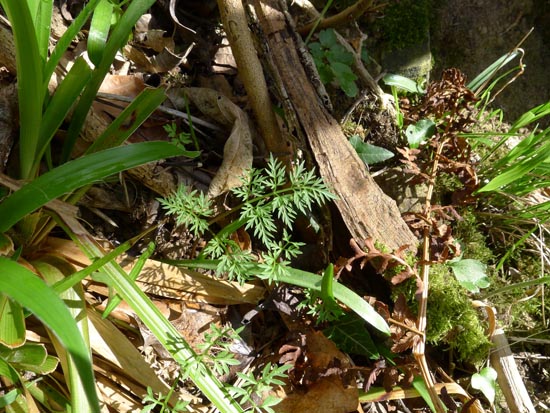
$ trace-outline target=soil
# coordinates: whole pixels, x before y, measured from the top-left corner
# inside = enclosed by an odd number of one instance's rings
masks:
[[[512,83],[496,98],[494,106],[503,109],[506,121],[512,121],[532,107],[547,102],[550,95],[550,79],[547,72],[550,62],[550,51],[547,46],[547,41],[550,35],[550,2],[543,0],[449,0],[440,2],[432,2],[433,19],[430,29],[430,38],[435,67],[432,73],[432,78],[437,80],[442,70],[449,67],[457,67],[467,75],[468,79],[473,79],[497,59],[512,50],[533,27],[533,31],[521,46],[526,51],[523,61],[526,66],[525,73]],[[518,65],[516,59],[512,65]],[[514,66],[508,65],[508,69]]]

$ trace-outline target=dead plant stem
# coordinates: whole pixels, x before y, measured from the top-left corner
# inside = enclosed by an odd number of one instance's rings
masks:
[[[430,242],[430,227],[426,225],[423,232],[422,262],[423,262],[421,274],[422,286],[422,292],[419,304],[419,309],[417,321],[417,330],[422,333],[418,340],[413,347],[413,353],[420,369],[431,399],[437,413],[445,413],[446,409],[437,393],[433,376],[429,369],[425,355],[425,351],[427,316],[426,318],[429,283]],[[431,213],[431,201],[435,184],[439,161],[446,139],[442,139],[438,144],[433,163],[426,198],[424,213],[425,218],[429,221]]]

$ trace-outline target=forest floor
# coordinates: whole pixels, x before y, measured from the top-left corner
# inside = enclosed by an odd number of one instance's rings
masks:
[[[550,338],[543,284],[536,290],[484,298],[500,288],[544,274],[546,222],[539,227],[543,246],[536,252],[536,241],[519,250],[498,272],[495,268],[504,255],[527,231],[530,223],[505,224],[494,216],[508,212],[505,205],[491,205],[491,198],[476,197],[480,156],[461,134],[488,131],[488,125],[475,106],[478,98],[468,91],[459,70],[447,71],[442,79],[435,79],[424,97],[402,96],[399,107],[405,124],[398,126],[390,88],[371,76],[362,64],[362,24],[383,17],[383,7],[370,9],[364,18],[339,30],[357,61],[348,64],[356,74],[357,93],[351,98],[335,78],[324,89],[302,60],[292,60],[281,44],[290,40],[279,33],[291,22],[302,28],[312,15],[305,2],[295,2],[283,20],[269,23],[257,8],[255,21],[247,25],[255,35],[272,106],[260,110],[274,112],[280,141],[268,140],[239,62],[241,58],[229,45],[217,4],[210,0],[175,2],[159,1],[141,21],[102,86],[79,147],[80,151],[125,108],[126,103],[148,87],[166,88],[167,102],[133,134],[130,142],[188,139],[187,149],[200,149],[200,157],[168,160],[134,170],[93,186],[78,204],[80,220],[88,231],[111,248],[137,236],[142,237],[125,256],[128,261],[141,255],[151,241],[156,247],[137,282],[192,347],[199,350],[209,325],[246,327],[232,349],[244,366],[263,367],[267,362],[292,365],[285,387],[271,391],[285,400],[272,408],[277,412],[430,412],[412,379],[427,381],[450,411],[510,411],[499,390],[494,407],[489,405],[484,392],[471,386],[471,377],[490,364],[492,306],[497,308],[497,324],[506,332],[523,381],[537,411],[550,410]],[[300,309],[305,293],[298,288],[269,285],[259,279],[240,284],[224,275],[218,284],[212,271],[182,270],[172,265],[177,260],[195,260],[211,237],[197,236],[168,213],[160,200],[184,185],[209,195],[223,217],[211,227],[216,232],[235,221],[234,216],[225,213],[238,202],[228,193],[245,167],[264,168],[271,152],[291,169],[300,161],[316,170],[339,198],[300,215],[289,231],[293,242],[301,242],[301,255],[287,260],[293,268],[324,275],[332,262],[337,280],[368,301],[392,328],[388,338],[358,318],[320,320],[319,308]],[[163,381],[176,384],[177,391],[206,402],[189,383],[179,379],[178,367],[126,304],[121,303],[109,317]],[[116,378],[106,354],[97,355],[97,373],[109,411],[140,411],[144,388],[138,368]],[[475,260],[487,270],[474,283],[490,280],[490,288],[471,292],[456,280],[451,264],[461,258]],[[433,139],[419,149],[407,146],[405,128],[427,117],[435,118]],[[267,248],[253,228],[241,228],[233,235],[237,245],[258,258]],[[59,36],[82,7],[82,1],[71,0],[54,14],[53,38]],[[99,311],[104,310],[111,293],[100,281],[85,280],[86,300]],[[64,240],[53,237],[45,248],[69,258],[78,267],[86,267],[88,261]],[[372,154],[369,144],[394,154],[392,159],[366,166],[363,160]],[[83,38],[65,59],[66,68],[87,49]],[[433,287],[428,288],[424,268],[432,267]],[[219,375],[222,381],[234,381],[236,369]],[[486,309],[472,310],[471,301],[483,302]],[[311,40],[329,48],[316,33]],[[282,237],[284,225],[277,221],[277,235]],[[491,123],[501,133],[510,126]],[[338,309],[349,316],[351,309],[341,304]],[[352,147],[348,140],[354,136],[360,141]],[[4,82],[13,82],[13,75],[5,74]],[[542,202],[547,202],[548,194],[542,190]],[[420,306],[427,299],[427,311]]]

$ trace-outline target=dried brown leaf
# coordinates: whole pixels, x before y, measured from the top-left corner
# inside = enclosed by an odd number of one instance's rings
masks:
[[[224,147],[223,162],[211,183],[207,195],[212,198],[242,184],[240,178],[244,172],[252,167],[253,156],[252,151],[252,133],[247,115],[226,97],[211,89],[199,88],[186,88],[185,91],[190,100],[204,113],[222,123],[232,125],[232,131]]]
[[[282,402],[272,408],[278,413],[295,413],[312,412],[335,413],[346,413],[355,411],[358,405],[358,391],[356,387],[352,386],[344,386],[341,379],[335,376],[329,376],[321,379],[309,386],[306,392],[297,392],[289,394],[284,398]]]

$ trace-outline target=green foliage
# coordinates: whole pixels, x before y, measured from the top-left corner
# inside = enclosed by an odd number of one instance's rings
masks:
[[[285,384],[282,379],[287,377],[286,372],[293,367],[289,364],[274,367],[269,361],[261,371],[259,377],[255,377],[254,375],[237,372],[239,380],[239,386],[233,386],[231,390],[233,394],[237,397],[242,405],[247,403],[251,405],[247,411],[255,412],[259,413],[263,411],[270,413],[275,413],[272,408],[282,400],[273,395],[267,394],[273,387],[277,385],[281,386]],[[256,401],[257,398],[261,400],[260,403]]]
[[[147,394],[142,401],[144,405],[142,409],[141,408],[141,413],[148,413],[154,411],[158,411],[161,413],[179,413],[189,411],[188,407],[189,403],[188,401],[178,400],[172,408],[169,404],[169,401],[173,391],[175,383],[174,384],[167,395],[163,395],[162,393],[155,395],[151,387],[147,387]],[[161,409],[159,410],[153,410],[155,409]]]
[[[390,151],[381,147],[373,145],[363,141],[360,136],[356,135],[352,135],[349,140],[351,144],[358,154],[360,158],[367,166],[383,162],[391,158],[395,155]]]
[[[206,219],[214,214],[214,209],[212,204],[206,195],[196,190],[190,191],[184,186],[179,186],[176,193],[166,197],[157,199],[164,208],[168,214],[175,215],[177,224],[184,225],[197,237],[205,233],[209,226],[208,222]]]
[[[446,345],[456,352],[456,358],[461,361],[467,361],[473,363],[480,363],[486,359],[490,346],[490,342],[485,333],[484,327],[477,312],[472,306],[466,291],[450,273],[448,266],[441,264],[430,265],[430,283],[428,295],[427,320],[426,340],[435,345]],[[402,291],[407,298],[407,305],[414,311],[418,306],[415,296],[417,286],[415,280],[409,280],[397,286],[393,291],[396,296]]]
[[[319,42],[310,43],[309,47],[319,73],[322,83],[327,84],[335,80],[348,97],[354,97],[358,94],[358,89],[355,82],[357,78],[350,67],[353,63],[353,55],[340,44],[333,29],[328,29],[319,32]]]
[[[418,94],[424,94],[425,92],[418,83],[404,76],[396,74],[386,74],[382,79],[385,84],[389,86],[394,87],[401,90],[409,93]]]
[[[229,374],[229,369],[233,366],[241,364],[236,358],[234,352],[231,347],[237,342],[241,340],[239,334],[242,328],[235,330],[232,328],[223,328],[211,323],[209,331],[204,334],[204,341],[198,345],[199,354],[197,355],[197,359],[206,364],[219,376]],[[184,378],[188,373],[185,372],[189,368],[184,368],[183,374]]]
[[[132,0],[110,31],[100,56],[96,55],[96,66],[93,70],[82,58],[77,60],[51,97],[48,91],[48,83],[58,63],[77,34],[91,16],[100,0],[90,0],[50,53],[49,42],[53,1],[22,1],[0,0],[13,28],[16,50],[20,121],[19,152],[19,177],[25,179],[25,184],[0,202],[0,232],[9,231],[16,243],[17,254],[7,251],[15,259],[46,236],[56,223],[40,211],[32,213],[60,196],[75,204],[88,185],[129,168],[159,159],[184,154],[182,150],[167,142],[151,142],[114,148],[124,142],[158,106],[165,98],[163,90],[146,90],[136,98],[93,144],[84,157],[67,162],[99,87],[109,70],[115,55],[125,44],[137,20],[155,0]],[[12,261],[1,257],[0,300],[2,308],[11,312],[12,316],[2,318],[5,327],[10,325],[17,334],[8,335],[10,344],[21,338],[18,332],[25,331],[25,319],[19,316],[23,307],[38,318],[50,329],[58,357],[69,360],[62,365],[67,387],[59,397],[61,404],[74,411],[99,411],[90,357],[89,343],[85,342],[86,316],[83,294],[77,295],[79,278],[70,276],[71,284],[63,283],[62,291],[47,286],[39,277]],[[135,283],[127,282],[122,297],[139,312],[146,324],[166,343],[166,334],[171,332],[175,338],[179,334],[161,323],[162,315],[155,312],[152,302],[136,293]],[[25,382],[17,370],[28,368],[23,364],[11,363],[9,354],[0,357],[0,374],[17,386],[14,402],[31,394],[40,402],[40,395],[51,390],[46,381]],[[51,140],[56,135],[66,116],[72,110],[72,117],[59,166],[50,164],[50,170],[39,177],[44,154],[48,153]],[[194,375],[197,384],[218,405],[231,412],[240,411],[226,395],[219,397],[221,392],[208,375]],[[115,286],[124,277],[113,263],[108,265],[108,283]],[[48,354],[42,361],[34,359],[35,372],[46,372],[54,360]],[[36,355],[40,349],[21,344],[18,356]],[[43,266],[62,277],[63,262],[59,262],[59,267],[45,262]],[[102,251],[90,247],[90,259],[102,259]],[[82,240],[86,231],[76,235],[64,227],[69,236]],[[62,219],[72,219],[70,213]],[[70,306],[61,299],[66,298]]]
[[[283,379],[287,377],[286,372],[293,366],[289,365],[278,366],[267,363],[257,376],[251,370],[246,373],[237,372],[238,380],[234,385],[226,384],[226,389],[233,397],[237,398],[242,406],[248,406],[246,412],[274,412],[271,407],[279,403],[281,399],[271,395],[267,395],[275,385],[284,385]],[[244,327],[237,330],[230,328],[221,328],[212,323],[208,332],[204,334],[204,340],[199,346],[199,352],[182,366],[181,378],[187,378],[191,371],[209,366],[217,375],[229,375],[231,366],[236,366],[241,363],[235,358],[235,351],[231,348],[241,341],[239,333]]]
[[[0,278],[0,291],[27,309],[43,322],[56,336],[70,355],[83,384],[89,411],[99,412],[99,405],[95,389],[90,354],[76,323],[68,308],[54,290],[29,270],[15,262],[0,256],[0,270],[3,274]],[[0,369],[0,374],[15,377],[14,383],[24,383],[13,367]],[[0,360],[9,366],[10,357],[2,356]],[[8,352],[7,356],[13,353]]]
[[[169,138],[171,138],[171,142],[176,145],[181,145],[183,148],[186,145],[191,144],[193,141],[190,133],[180,132],[177,131],[177,127],[175,123],[171,123],[163,126],[164,129],[167,133]]]
[[[261,277],[272,281],[277,279],[286,264],[300,253],[301,243],[292,241],[287,230],[291,228],[299,213],[307,214],[313,206],[335,198],[320,178],[316,177],[313,170],[307,171],[302,161],[286,177],[285,167],[271,156],[265,170],[251,169],[242,179],[242,186],[232,189],[233,194],[242,202],[235,210],[239,211],[240,216],[234,223],[214,236],[204,249],[203,254],[214,259],[219,259],[218,273],[225,274],[231,279],[236,279],[240,282],[247,281],[245,265],[253,260],[248,251],[242,251],[236,243],[228,235],[242,226],[253,231],[254,235],[266,246],[266,252],[263,257]],[[180,187],[176,193],[160,201],[169,214],[176,215],[178,223],[185,224],[199,237],[210,227],[207,218],[215,213],[209,200],[202,194]],[[281,239],[277,239],[278,226],[276,218],[284,225]]]
[[[329,264],[324,273],[321,282],[321,287],[320,291],[310,290],[306,292],[306,300],[302,301],[298,306],[299,309],[304,308],[308,308],[308,314],[317,317],[317,324],[326,321],[334,321],[339,319],[345,314],[341,307],[337,303],[334,297],[333,289],[334,277],[333,265]]]
[[[448,344],[451,348],[456,350],[458,359],[476,363],[483,361],[487,356],[491,341],[486,336],[478,314],[471,304],[469,299],[464,290],[456,279],[450,275],[448,269],[442,265],[435,265],[430,268],[430,285],[427,316],[428,321],[427,328],[427,340],[435,344],[443,342]]]

